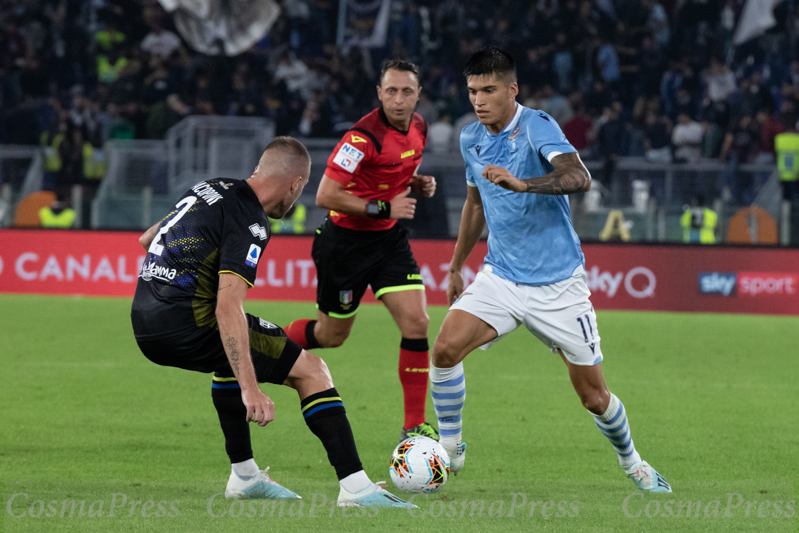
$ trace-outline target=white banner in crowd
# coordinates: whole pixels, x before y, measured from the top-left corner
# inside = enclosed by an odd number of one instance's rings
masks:
[[[265,36],[281,12],[279,4],[274,0],[158,0],[164,9],[172,14],[176,27],[182,36],[194,50],[205,54],[234,56],[246,51]]]
[[[355,46],[377,48],[385,46],[387,38],[391,0],[340,0],[337,34],[337,45],[345,47]]]

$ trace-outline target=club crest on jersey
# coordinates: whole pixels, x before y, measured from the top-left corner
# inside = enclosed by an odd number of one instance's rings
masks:
[[[254,244],[251,244],[244,263],[248,266],[255,268],[260,258],[262,248]]]
[[[254,224],[249,226],[249,228],[253,236],[257,237],[262,241],[267,239],[266,229],[262,226],[258,224]]]
[[[516,127],[508,138],[509,143],[510,141],[511,150],[515,152],[517,149],[516,139],[518,134],[520,130],[520,126],[518,124]]]
[[[333,160],[333,162],[348,172],[353,173],[364,156],[364,152],[359,150],[348,143],[344,143],[337,153]]]
[[[340,291],[340,303],[343,305],[348,305],[352,303],[353,299],[353,292],[352,290],[348,290],[346,291]]]

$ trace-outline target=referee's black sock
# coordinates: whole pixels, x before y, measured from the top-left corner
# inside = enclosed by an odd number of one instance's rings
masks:
[[[250,436],[249,424],[246,420],[246,408],[241,399],[241,389],[235,378],[222,378],[214,375],[212,390],[212,400],[217,411],[221,427],[225,437],[225,448],[232,464],[242,462],[253,458]]]
[[[302,413],[309,428],[320,440],[326,449],[330,463],[335,468],[338,479],[341,480],[352,474],[363,470],[343,404],[335,388],[332,388],[309,396],[301,401]]]

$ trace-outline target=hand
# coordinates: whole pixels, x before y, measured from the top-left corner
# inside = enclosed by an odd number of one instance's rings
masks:
[[[264,394],[257,386],[255,389],[247,390],[242,390],[242,401],[247,409],[246,418],[247,422],[256,422],[260,427],[264,427],[270,422],[274,420],[274,405],[272,400]]]
[[[407,197],[411,192],[411,188],[410,186],[405,189],[405,191],[399,194],[390,201],[391,208],[390,219],[413,219],[415,212],[416,199]]]
[[[520,193],[526,191],[527,187],[526,183],[512,175],[507,169],[493,165],[487,165],[483,171],[482,176],[494,184],[511,191]]]
[[[421,175],[414,175],[412,178],[410,183],[413,193],[430,198],[434,196],[436,189],[436,181],[433,176]]]
[[[455,270],[451,269],[448,276],[447,297],[447,303],[451,306],[458,297],[462,294],[464,287],[464,282],[461,270]]]

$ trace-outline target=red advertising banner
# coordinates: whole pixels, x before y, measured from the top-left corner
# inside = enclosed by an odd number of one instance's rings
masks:
[[[587,244],[583,246],[593,304],[599,309],[785,314],[799,315],[799,250],[618,244]],[[138,233],[40,230],[2,230],[0,234],[0,293],[77,294],[108,296],[132,296],[140,267],[146,254],[138,243]],[[260,262],[258,278],[248,297],[256,299],[315,301],[316,272],[310,254],[312,238],[276,236],[270,242]],[[412,241],[412,248],[419,264],[430,304],[445,305],[448,265],[454,245],[453,241],[420,241]],[[487,248],[484,242],[478,244],[464,271],[465,282],[470,282],[479,270]],[[374,301],[370,292],[364,301]]]

